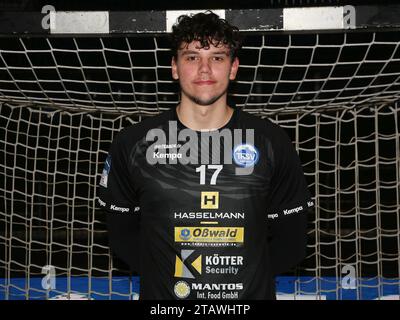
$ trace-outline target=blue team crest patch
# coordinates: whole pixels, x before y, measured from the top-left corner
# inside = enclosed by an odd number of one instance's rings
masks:
[[[105,162],[101,177],[100,184],[102,186],[107,188],[108,179],[109,171],[110,173],[111,163],[111,155],[108,155],[108,156]]]
[[[242,167],[247,167],[254,166],[258,161],[259,157],[259,153],[257,149],[252,145],[248,144],[243,144],[236,146],[233,152],[233,159],[236,164]]]

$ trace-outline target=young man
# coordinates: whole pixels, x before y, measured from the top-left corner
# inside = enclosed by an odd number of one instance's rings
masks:
[[[287,135],[278,126],[227,105],[227,90],[230,80],[234,80],[239,66],[237,55],[240,45],[238,30],[211,12],[181,17],[173,29],[172,77],[181,84],[181,101],[177,107],[123,130],[113,141],[100,182],[100,205],[107,211],[110,245],[114,253],[130,265],[131,269],[140,275],[140,299],[275,299],[274,275],[290,270],[305,257],[306,241],[306,212],[312,203],[298,157]]]

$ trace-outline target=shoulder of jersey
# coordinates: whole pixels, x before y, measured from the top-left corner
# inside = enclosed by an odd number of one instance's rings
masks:
[[[258,116],[256,116],[245,111],[241,111],[241,118],[245,125],[250,128],[254,128],[255,130],[259,130],[264,133],[270,135],[274,135],[279,136],[283,134],[284,135],[285,133],[283,129],[273,122],[267,118],[262,119]]]
[[[159,127],[166,122],[172,119],[172,113],[173,109],[162,112],[155,116],[149,117],[131,126],[126,127],[121,130],[118,134],[118,139],[122,140],[124,143],[133,144],[143,138],[147,133],[151,129]]]

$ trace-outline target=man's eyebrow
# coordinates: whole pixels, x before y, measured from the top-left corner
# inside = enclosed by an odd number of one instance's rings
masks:
[[[227,55],[228,56],[230,54],[229,51],[227,51],[223,50],[225,51],[220,51],[214,52],[211,54],[218,55]]]
[[[181,53],[181,55],[198,54],[199,54],[199,52],[194,50],[182,50]],[[224,55],[229,56],[229,51],[227,51],[223,50],[225,51],[220,51],[212,52],[211,55]]]
[[[199,54],[199,53],[198,51],[190,50],[182,50],[181,53],[182,55],[193,54]]]

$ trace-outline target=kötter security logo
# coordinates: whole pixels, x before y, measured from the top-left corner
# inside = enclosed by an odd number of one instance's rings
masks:
[[[202,271],[202,255],[198,255],[197,257],[193,257],[193,253],[195,251],[193,250],[181,250],[181,254],[180,257],[176,255],[175,268],[175,272],[174,276],[176,277],[183,278],[189,278],[194,279],[195,277],[193,274],[189,269],[189,267],[193,268],[195,270],[201,275]],[[190,259],[191,262],[187,261]],[[194,258],[193,262],[192,260]]]

